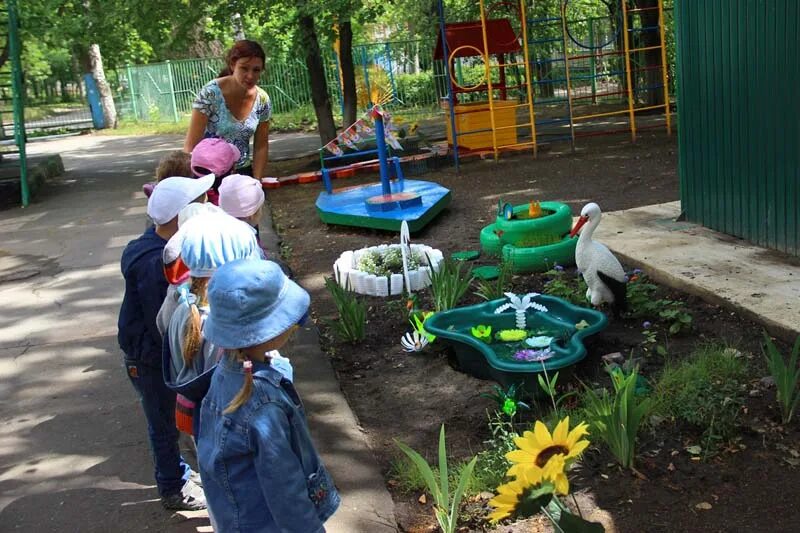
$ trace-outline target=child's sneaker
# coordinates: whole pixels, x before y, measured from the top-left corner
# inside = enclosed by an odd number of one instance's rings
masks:
[[[206,509],[207,505],[205,496],[202,488],[190,479],[185,482],[180,492],[167,496],[163,496],[161,499],[162,506],[166,509],[171,510],[180,510],[193,511]]]

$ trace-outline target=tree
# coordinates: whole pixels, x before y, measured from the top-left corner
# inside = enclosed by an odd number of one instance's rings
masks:
[[[347,19],[341,21],[339,27],[339,59],[342,79],[343,113],[343,122],[345,126],[354,123],[357,117],[358,108],[355,70],[353,60],[352,45],[353,37],[351,21],[348,17]]]
[[[298,17],[299,33],[299,40],[304,52],[304,57],[309,75],[311,90],[312,101],[317,119],[320,138],[323,145],[336,138],[337,133],[333,118],[332,111],[321,53],[313,16],[309,13],[301,12]]]
[[[116,129],[118,124],[117,115],[112,93],[106,79],[100,51],[100,47],[96,44],[90,44],[88,52],[90,67],[90,71],[95,81],[100,97],[100,101],[103,112],[105,127]]]

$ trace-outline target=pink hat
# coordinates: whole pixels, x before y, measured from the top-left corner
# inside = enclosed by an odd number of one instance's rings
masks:
[[[224,178],[219,188],[219,205],[225,212],[234,217],[238,218],[242,218],[250,216],[257,212],[259,208],[263,205],[265,198],[261,183],[257,180],[251,177],[238,174],[234,174]]]
[[[223,139],[215,138],[205,138],[196,145],[191,154],[191,166],[192,172],[196,175],[203,175],[210,171],[218,176],[222,176],[230,172],[241,157],[240,151],[233,145]]]

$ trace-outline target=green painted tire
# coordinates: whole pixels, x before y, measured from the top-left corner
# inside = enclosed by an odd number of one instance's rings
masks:
[[[572,238],[567,235],[561,241],[549,245],[525,248],[506,245],[502,247],[502,255],[504,262],[510,264],[512,272],[516,274],[534,272],[544,272],[551,269],[556,264],[570,266],[575,264],[575,250],[578,238]]]
[[[482,252],[490,256],[496,257],[500,257],[503,245],[498,236],[494,232],[495,224],[490,224],[482,229],[480,233],[480,240]]]
[[[540,202],[541,209],[552,213],[535,219],[515,219],[507,220],[499,215],[493,228],[502,232],[499,240],[504,244],[518,245],[524,240],[538,237],[545,239],[549,237],[555,240],[571,230],[573,221],[570,206],[560,202]],[[515,214],[527,212],[529,205],[525,204],[513,207]]]

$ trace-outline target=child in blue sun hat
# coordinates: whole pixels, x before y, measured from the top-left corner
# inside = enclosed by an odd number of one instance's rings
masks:
[[[198,441],[198,460],[215,531],[246,531],[315,533],[324,532],[323,524],[339,507],[340,497],[312,442],[301,401],[290,379],[274,366],[275,357],[307,314],[310,299],[306,291],[289,279],[275,263],[261,260],[237,260],[221,266],[212,277],[207,291],[211,310],[204,326],[204,335],[211,342],[226,350],[212,378],[209,390],[202,403],[200,433]]]
[[[162,356],[164,380],[168,387],[178,393],[176,409],[176,422],[180,431],[197,436],[199,421],[199,404],[206,392],[215,366],[222,352],[202,335],[203,324],[209,311],[206,291],[209,279],[216,269],[227,262],[239,259],[260,259],[261,253],[253,229],[248,225],[220,211],[205,211],[193,217],[184,224],[173,238],[179,240],[180,260],[188,270],[188,280],[176,287],[174,301],[166,298],[162,307],[161,319],[168,322]]]

